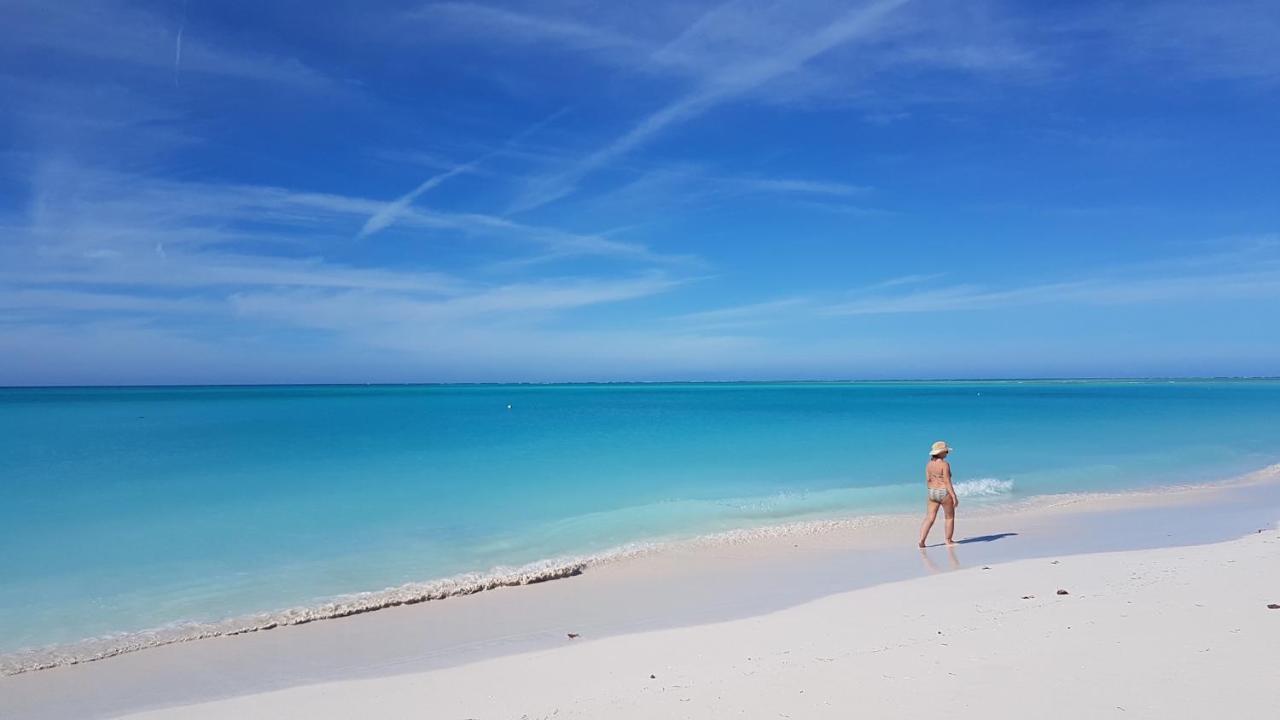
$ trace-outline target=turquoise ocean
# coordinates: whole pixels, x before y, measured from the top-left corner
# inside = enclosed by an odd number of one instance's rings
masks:
[[[813,520],[921,510],[924,466],[930,442],[944,439],[956,448],[952,460],[961,499],[990,506],[1051,494],[1124,490],[1221,480],[1279,462],[1280,381],[1076,381],[102,388],[0,389],[0,655],[53,646],[71,657],[79,646],[125,645],[158,629],[176,636],[244,616],[318,606],[337,597],[568,557],[586,557],[634,544]]]

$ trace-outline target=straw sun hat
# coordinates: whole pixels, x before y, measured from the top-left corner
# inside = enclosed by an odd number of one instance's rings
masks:
[[[949,447],[945,441],[937,441],[932,444],[930,454],[931,457],[935,457],[945,453],[951,452],[954,448]]]

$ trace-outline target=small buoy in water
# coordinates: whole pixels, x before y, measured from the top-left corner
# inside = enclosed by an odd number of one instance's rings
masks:
[[[512,405],[510,404],[509,404],[506,406],[508,410],[512,409]]]

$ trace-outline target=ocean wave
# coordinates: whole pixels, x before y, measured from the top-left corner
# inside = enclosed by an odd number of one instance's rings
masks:
[[[958,497],[967,498],[977,498],[1006,496],[1012,494],[1014,490],[1014,481],[997,478],[981,478],[953,483]]]

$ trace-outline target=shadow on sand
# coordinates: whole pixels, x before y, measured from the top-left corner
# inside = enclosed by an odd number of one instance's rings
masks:
[[[1001,533],[971,537],[957,541],[957,544],[964,544],[984,542],[990,542],[1018,535],[1018,533],[1012,532]]]

